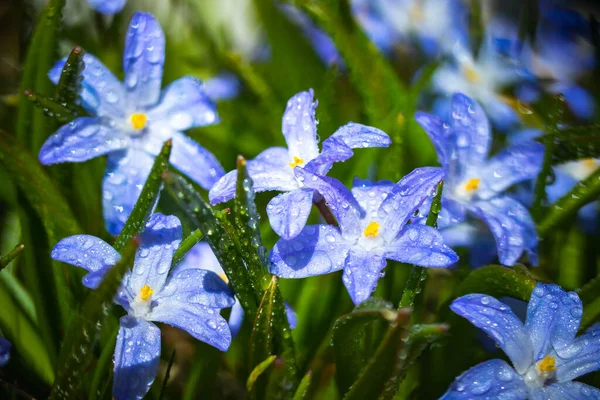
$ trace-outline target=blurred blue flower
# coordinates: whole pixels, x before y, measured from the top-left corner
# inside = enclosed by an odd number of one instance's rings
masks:
[[[566,292],[557,285],[538,283],[534,289],[529,302],[525,325],[507,306],[496,299],[483,294],[470,294],[456,299],[451,306],[452,310],[489,335],[506,354],[512,363],[512,367],[505,361],[498,359],[489,360],[474,367],[459,376],[441,399],[445,400],[464,399],[548,399],[552,400],[571,399],[600,399],[600,390],[572,380],[600,368],[600,323],[590,327],[583,335],[576,337],[582,314],[582,303],[575,292]]]
[[[179,218],[158,213],[151,216],[140,238],[140,245],[135,256],[133,268],[125,274],[115,300],[129,313],[120,319],[120,326],[114,356],[114,375],[113,398],[118,399],[140,399],[146,394],[157,374],[160,356],[160,329],[150,321],[166,323],[184,330],[194,337],[223,351],[227,350],[231,342],[231,334],[227,323],[219,314],[219,309],[234,306],[233,294],[225,282],[214,272],[198,269],[175,270],[169,274],[174,253],[180,245],[182,234]],[[52,250],[52,259],[87,269],[90,273],[83,278],[84,285],[91,288],[97,287],[108,270],[119,258],[118,252],[99,238],[87,235],[76,235],[61,240]]]
[[[274,190],[287,192],[272,198],[267,207],[267,212],[271,226],[278,235],[286,239],[290,239],[299,234],[305,225],[311,210],[314,196],[316,202],[320,198],[318,192],[299,181],[299,174],[305,170],[320,176],[326,175],[335,162],[345,161],[353,156],[352,148],[387,147],[392,142],[386,134],[378,129],[351,122],[340,128],[330,137],[324,141],[321,153],[318,147],[315,114],[316,103],[313,103],[313,89],[297,94],[288,101],[282,123],[282,129],[288,148],[272,147],[265,150],[254,159],[247,162],[247,170],[254,183],[254,190],[258,192]],[[219,180],[208,193],[212,204],[228,201],[235,196],[237,171],[231,171]]]
[[[439,232],[432,227],[416,224],[405,225],[418,207],[433,194],[438,183],[446,173],[440,168],[420,168],[407,175],[396,185],[389,181],[373,182],[356,180],[351,192],[337,180],[312,173],[306,168],[296,167],[295,171],[297,178],[305,187],[321,193],[338,222],[339,227],[328,225],[305,226],[297,236],[290,240],[280,239],[270,253],[271,273],[284,278],[302,278],[343,270],[343,281],[354,303],[358,304],[367,299],[375,288],[388,259],[428,267],[445,267],[458,261],[457,254],[445,245]]]
[[[92,55],[86,54],[81,96],[83,107],[94,117],[81,117],[63,126],[45,142],[40,151],[39,160],[45,165],[67,162],[81,162],[108,153],[107,168],[103,183],[103,203],[104,217],[107,230],[114,235],[120,232],[136,201],[153,164],[154,158],[160,151],[163,142],[169,139],[173,140],[170,163],[208,190],[225,172],[213,154],[181,132],[186,129],[215,123],[218,119],[215,106],[201,82],[191,77],[184,77],[173,82],[161,92],[161,83],[165,53],[165,41],[163,31],[151,14],[137,13],[132,17],[127,35],[123,60],[125,75],[125,86]],[[51,70],[48,75],[54,83],[58,82],[66,60],[62,59]]]
[[[228,279],[224,271],[208,243],[204,242],[200,242],[193,247],[186,255],[179,265],[175,268],[174,272],[178,272],[187,269],[200,268],[214,272],[226,283],[228,283]],[[233,337],[237,336],[242,325],[244,315],[244,311],[237,297],[232,308],[228,323]],[[294,329],[297,321],[296,314],[289,305],[285,303],[286,310],[290,327]]]
[[[465,44],[467,40],[467,10],[462,2],[457,0],[351,0],[353,14],[372,41],[383,51],[387,53],[391,52],[394,46],[413,37],[416,37],[425,53],[431,56],[441,53],[448,53],[459,43]]]
[[[124,7],[126,3],[126,0],[88,0],[88,2],[92,8],[101,13],[106,15],[110,15],[115,14],[121,11]]]
[[[478,103],[462,94],[455,94],[453,98],[450,124],[444,122],[437,116],[421,112],[416,113],[415,118],[430,137],[436,149],[439,161],[448,174],[445,182],[442,201],[443,207],[438,219],[440,230],[466,221],[467,214],[483,221],[489,228],[495,239],[499,260],[506,265],[514,265],[524,251],[528,254],[532,265],[537,263],[537,237],[534,223],[526,207],[513,198],[502,193],[513,184],[534,178],[541,168],[543,156],[543,145],[533,141],[524,142],[510,147],[488,159],[491,142],[491,133],[487,117]],[[468,241],[463,244],[477,247],[477,243],[470,243],[469,231],[461,231],[462,236]],[[457,238],[447,239],[455,243]]]
[[[7,340],[1,337],[0,338],[0,367],[4,366],[9,362],[10,358],[11,343]]]

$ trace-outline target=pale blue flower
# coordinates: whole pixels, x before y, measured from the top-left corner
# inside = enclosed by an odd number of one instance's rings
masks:
[[[88,0],[89,5],[100,13],[107,15],[115,14],[119,12],[123,9],[125,5],[127,0]]]

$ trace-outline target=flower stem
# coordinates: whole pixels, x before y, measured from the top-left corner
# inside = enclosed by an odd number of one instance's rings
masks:
[[[426,275],[425,268],[414,265],[405,285],[401,300],[399,304],[399,308],[409,307],[413,305],[417,294],[421,292],[421,282],[425,281]],[[429,213],[425,225],[434,227],[436,226],[438,215],[442,207],[441,200],[443,188],[443,182],[439,181],[436,194],[431,204]]]
[[[335,226],[337,226],[337,222],[334,216],[329,208],[326,204],[324,198],[321,197],[321,199],[317,201],[313,201],[313,204],[316,206],[323,217],[327,224]]]

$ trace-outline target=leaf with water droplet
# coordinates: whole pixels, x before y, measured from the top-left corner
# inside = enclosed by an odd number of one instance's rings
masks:
[[[81,85],[83,78],[82,73],[85,67],[83,58],[84,54],[84,50],[78,46],[73,48],[66,61],[60,76],[60,78],[56,88],[54,99],[58,104],[63,104],[67,108],[75,112],[79,109]]]
[[[508,296],[525,301],[528,301],[532,291],[537,282],[523,270],[516,267],[510,268],[498,265],[489,265],[474,270],[463,280],[458,289],[458,296],[473,293],[478,293],[487,294],[496,297]]]

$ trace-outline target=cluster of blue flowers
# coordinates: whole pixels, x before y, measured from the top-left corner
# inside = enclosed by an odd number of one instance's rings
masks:
[[[355,180],[351,189],[328,175],[335,163],[350,160],[355,149],[390,146],[390,137],[377,128],[349,122],[319,144],[315,115],[317,104],[312,90],[298,93],[289,100],[282,119],[282,132],[288,147],[270,147],[246,164],[255,191],[278,191],[265,208],[272,230],[281,237],[269,253],[270,273],[283,278],[304,278],[343,270],[342,280],[353,302],[358,305],[371,296],[389,260],[431,268],[449,268],[459,260],[453,248],[469,246],[473,265],[480,266],[496,258],[509,267],[522,260],[536,266],[538,237],[525,201],[507,191],[517,183],[532,183],[541,169],[544,149],[531,134],[514,141],[502,151],[491,156],[492,138],[489,118],[500,126],[511,126],[516,116],[498,90],[509,84],[518,84],[521,96],[537,96],[541,88],[515,65],[511,45],[506,59],[498,50],[493,31],[487,33],[476,60],[468,49],[464,10],[458,2],[438,0],[389,2],[353,0],[351,9],[374,42],[389,54],[400,40],[416,35],[426,54],[452,54],[451,62],[437,71],[432,81],[436,91],[453,95],[433,114],[419,112],[414,116],[434,144],[440,166],[417,168],[398,182]],[[237,171],[226,173],[214,155],[183,133],[186,129],[218,123],[215,99],[231,96],[233,83],[225,77],[204,83],[186,76],[161,89],[166,40],[158,22],[148,13],[136,13],[129,24],[123,57],[124,83],[120,82],[95,56],[85,54],[81,101],[90,116],[78,118],[60,128],[41,148],[38,159],[45,165],[67,162],[82,162],[98,156],[108,156],[102,196],[106,230],[113,235],[120,233],[138,198],[155,159],[166,139],[174,141],[170,163],[207,191],[213,205],[235,198]],[[160,330],[153,322],[165,323],[187,331],[192,336],[225,352],[241,325],[244,312],[216,258],[205,242],[194,247],[180,264],[172,267],[173,256],[183,237],[179,218],[154,212],[143,230],[132,270],[125,275],[115,300],[128,313],[121,318],[114,356],[114,398],[119,399],[143,398],[157,375],[161,349]],[[525,325],[501,302],[483,294],[470,294],[455,300],[450,308],[490,335],[512,361],[492,360],[474,367],[458,377],[443,399],[600,398],[600,390],[571,380],[600,368],[600,324],[576,337],[583,309],[578,296],[553,285],[538,284],[532,293]],[[88,270],[82,284],[95,290],[109,269],[119,260],[119,253],[103,240],[86,234],[63,238],[52,251],[52,258]],[[535,51],[524,45],[518,50],[532,64],[552,73],[557,84],[545,89],[566,94],[575,111],[584,117],[592,106],[581,90],[572,86],[577,71],[557,67],[554,46],[567,47],[550,31],[538,36],[545,42]],[[437,228],[424,224],[439,183],[445,182]],[[336,221],[315,225],[306,225],[314,205],[330,210]],[[108,14],[121,11],[126,1],[89,1],[100,12]],[[48,75],[57,84],[66,60],[59,61]],[[550,196],[556,198],[576,182],[572,177]],[[8,360],[8,347],[0,338],[0,365]],[[232,307],[229,323],[220,316],[220,309]],[[296,324],[295,313],[287,307],[291,327]],[[489,31],[504,28],[491,25]],[[340,57],[327,58],[340,63]]]

